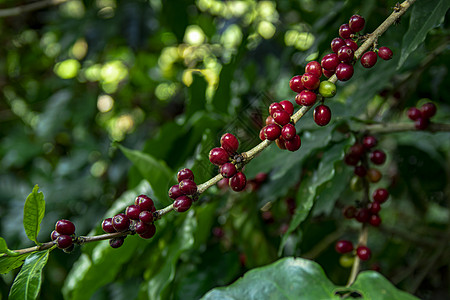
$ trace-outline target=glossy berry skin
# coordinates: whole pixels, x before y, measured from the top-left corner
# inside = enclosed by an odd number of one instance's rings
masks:
[[[137,234],[143,234],[149,231],[151,226],[149,223],[145,223],[141,221],[138,221],[135,226],[135,230]]]
[[[344,63],[340,63],[337,67],[336,69],[336,73],[335,73],[339,81],[346,81],[350,79],[353,75],[354,73],[354,69],[352,65],[350,64]]]
[[[421,117],[416,120],[415,121],[415,128],[418,130],[424,130],[428,127],[429,123],[429,119]]]
[[[51,240],[54,241],[62,234],[59,233],[55,230],[53,230],[51,234]]]
[[[368,207],[369,210],[371,214],[378,214],[381,209],[381,203],[375,201],[375,202],[370,203]]]
[[[275,122],[272,116],[269,115],[266,119],[265,122],[266,125],[274,124]]]
[[[137,205],[138,205],[142,212],[143,211],[145,210],[153,212],[156,211],[153,200],[149,197],[145,195],[140,195],[136,198],[135,203]]]
[[[183,179],[179,184],[180,188],[183,192],[184,194],[188,195],[192,195],[196,193],[197,191],[197,187],[196,183],[192,180],[188,179]]]
[[[112,233],[116,232],[115,228],[113,227],[112,218],[107,218],[103,220],[102,224],[102,228],[104,232],[108,233]]]
[[[276,102],[274,102],[270,104],[269,109],[269,113],[273,118],[273,115],[276,111],[283,110],[283,108],[281,104]]]
[[[178,212],[184,212],[186,211],[191,207],[192,203],[192,199],[186,196],[180,196],[174,201],[173,206],[174,210]]]
[[[339,60],[344,63],[350,63],[352,62],[354,57],[354,53],[353,49],[346,45],[342,47],[337,52]]]
[[[281,135],[279,138],[275,140],[275,142],[278,148],[282,150],[286,150],[285,141],[283,137]]]
[[[312,61],[308,63],[305,68],[305,73],[310,73],[314,75],[319,78],[321,77],[322,73],[322,68],[319,62],[315,61]]]
[[[168,194],[169,197],[174,200],[180,196],[184,195],[184,193],[180,188],[178,184],[176,185],[174,185],[169,189]]]
[[[349,22],[349,26],[352,31],[356,33],[357,32],[361,31],[364,28],[365,24],[365,19],[359,15],[354,15],[350,18]]]
[[[359,166],[355,166],[354,170],[354,174],[360,177],[362,177],[366,176],[367,172],[367,169],[362,165],[357,165]]]
[[[378,141],[377,140],[374,136],[365,136],[363,139],[362,143],[363,147],[367,150],[369,150],[377,145]]]
[[[321,65],[323,69],[330,71],[335,71],[337,67],[340,63],[340,61],[336,53],[331,53],[324,56],[321,61]]]
[[[337,90],[336,85],[333,83],[329,81],[322,81],[319,86],[319,93],[325,98],[330,98],[334,96],[336,94]]]
[[[335,248],[336,252],[340,253],[341,254],[349,253],[349,252],[353,251],[353,246],[352,242],[351,242],[347,240],[340,240],[335,244]]]
[[[320,83],[320,81],[319,77],[311,73],[306,73],[304,74],[303,74],[301,79],[304,87],[309,90],[314,90],[318,88]]]
[[[284,125],[281,131],[281,134],[284,140],[286,141],[290,140],[294,138],[296,134],[296,129],[294,125],[290,124],[285,124],[287,125]]]
[[[297,151],[301,146],[301,141],[300,136],[296,135],[295,135],[293,139],[286,141],[285,140],[285,145],[286,149],[292,152]]]
[[[71,235],[75,233],[75,226],[72,222],[68,220],[63,219],[58,221],[57,222],[55,225],[55,229],[59,234],[64,235]]]
[[[313,117],[316,124],[320,126],[324,126],[328,124],[330,122],[331,118],[331,111],[328,106],[324,105],[318,105],[314,110],[314,112]]]
[[[68,235],[62,234],[56,239],[56,241],[58,248],[63,249],[69,248],[73,244],[72,237]]]
[[[192,171],[193,170],[187,169],[189,168],[185,168],[180,170],[179,170],[177,174],[177,181],[179,182],[185,179],[195,180],[194,179],[194,175]]]
[[[349,149],[349,154],[353,155],[359,158],[363,156],[365,152],[365,148],[364,147],[361,143],[357,142],[356,143],[352,145]]]
[[[386,189],[382,188],[379,188],[375,190],[372,195],[373,200],[378,203],[381,204],[387,201],[388,197],[389,197],[389,193]]]
[[[215,165],[219,166],[227,162],[228,162],[229,155],[228,154],[223,148],[219,147],[218,147],[210,150],[209,157],[210,162],[214,164]]]
[[[122,213],[115,215],[112,220],[113,226],[116,231],[120,232],[128,230],[130,225],[130,220],[128,216]]]
[[[350,38],[353,33],[354,35],[354,33],[351,29],[349,25],[350,24],[342,24],[339,29],[339,35],[342,39],[346,39]]]
[[[374,66],[376,64],[377,60],[377,54],[373,51],[369,51],[365,53],[364,53],[361,58],[360,60],[361,64],[364,68],[370,68]]]
[[[356,51],[358,48],[358,46],[356,42],[351,39],[345,39],[345,42],[346,46],[350,47],[353,51]]]
[[[375,150],[371,153],[370,154],[370,159],[374,164],[378,165],[382,165],[386,160],[386,155],[384,151],[380,150]]]
[[[376,214],[372,214],[369,220],[369,224],[375,227],[381,226],[380,225],[382,222],[381,218]]]
[[[122,246],[124,242],[125,238],[126,237],[115,237],[117,238],[113,238],[109,240],[109,243],[112,248],[118,248]]]
[[[136,205],[131,205],[127,207],[125,213],[129,218],[133,220],[137,220],[139,219],[139,215],[141,211],[140,207]]]
[[[149,239],[153,237],[155,235],[156,231],[156,226],[154,224],[150,224],[149,223],[147,232],[138,235],[142,238],[145,239]]]
[[[297,75],[293,77],[292,77],[289,83],[289,85],[292,91],[299,93],[300,92],[305,89],[304,88],[303,85],[301,81],[301,75]]]
[[[221,147],[230,155],[232,155],[237,152],[239,146],[239,142],[237,138],[232,134],[231,133],[227,133],[223,135],[222,136],[220,140]]]
[[[323,70],[323,75],[327,78],[329,78],[335,74],[335,71],[331,71],[323,69],[322,72]]]
[[[271,124],[266,126],[264,131],[264,135],[267,140],[273,141],[277,139],[280,135],[281,134],[281,130],[280,126],[275,124]]]
[[[381,172],[379,170],[375,169],[369,169],[367,172],[367,177],[370,182],[375,183],[380,181],[382,176]]]
[[[355,215],[355,218],[358,222],[363,223],[365,223],[369,221],[371,215],[369,210],[365,208],[358,209]]]
[[[429,102],[424,104],[423,104],[421,108],[420,109],[421,114],[423,118],[427,118],[428,119],[432,117],[436,114],[436,107],[434,103]]]
[[[284,110],[278,110],[273,113],[273,115],[272,115],[275,121],[275,122],[281,126],[283,126],[289,123],[290,121],[290,117],[289,113]]]
[[[229,184],[229,180],[228,178],[224,178],[220,180],[217,184],[218,188],[222,190],[228,189],[227,188]]]
[[[231,163],[224,163],[220,168],[220,173],[223,177],[228,178],[230,178],[236,174],[237,170],[235,165]]]
[[[229,185],[232,190],[236,192],[242,191],[246,186],[246,177],[244,173],[240,172],[237,172],[229,181]]]
[[[264,141],[265,139],[266,141],[265,132],[266,126],[264,127],[260,130],[259,135],[260,140]]]
[[[291,116],[293,115],[294,111],[294,106],[291,102],[287,100],[284,100],[279,102],[282,106],[285,111]]]
[[[378,56],[384,60],[388,60],[392,59],[393,55],[393,53],[391,49],[387,47],[380,47],[378,50]]]
[[[344,40],[340,38],[334,38],[331,42],[331,50],[335,53],[337,53],[340,48],[344,46],[346,46],[346,44]],[[323,68],[323,65],[322,66]]]
[[[140,222],[147,223],[145,224],[150,224],[154,221],[154,217],[152,212],[148,211],[143,211],[139,214],[139,218]]]
[[[317,97],[316,93],[313,92],[308,90],[305,90],[296,95],[295,100],[298,105],[307,106],[311,106],[315,104]]]
[[[369,260],[371,256],[371,252],[369,248],[365,246],[358,246],[356,250],[357,256],[363,261]]]
[[[414,121],[422,117],[422,114],[420,110],[415,107],[412,107],[408,109],[407,114],[408,118]]]

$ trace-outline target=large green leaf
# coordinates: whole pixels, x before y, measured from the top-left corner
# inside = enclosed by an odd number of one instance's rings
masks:
[[[399,290],[380,274],[373,271],[364,272],[360,273],[355,283],[349,288],[335,286],[326,276],[320,265],[312,261],[300,258],[284,258],[270,265],[254,269],[246,273],[243,277],[227,287],[216,288],[207,293],[202,299],[205,300],[222,299],[220,300],[244,299],[248,300],[255,299],[261,300],[268,299],[309,299],[313,300],[322,299],[342,299],[335,293],[340,292],[356,292],[363,295],[364,299],[377,299],[416,300],[417,298],[404,292]]]
[[[37,245],[41,244],[37,241],[37,236],[40,230],[40,224],[44,216],[45,212],[45,203],[44,196],[42,192],[38,192],[39,188],[36,184],[32,191],[28,196],[26,200],[24,208],[23,223],[26,234],[30,240],[34,241]]]
[[[19,299],[21,300],[36,299],[40,291],[41,283],[42,271],[47,262],[50,249],[44,251],[36,252],[27,257],[21,270],[15,279],[10,291],[9,298],[11,300]]]
[[[22,254],[18,256],[11,257],[11,256],[0,257],[0,274],[5,274],[10,272],[10,271],[19,267],[23,264],[25,259],[31,254],[29,253],[25,254]]]
[[[423,0],[414,2],[412,9],[409,28],[403,38],[402,45],[401,57],[398,64],[398,68],[400,68],[409,56],[425,39],[429,31],[438,25],[443,19],[447,11],[450,7],[450,2],[447,0]]]

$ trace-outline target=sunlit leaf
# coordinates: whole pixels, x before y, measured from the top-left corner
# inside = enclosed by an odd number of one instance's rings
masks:
[[[26,234],[30,240],[34,241],[35,243],[39,245],[39,243],[37,240],[37,236],[40,230],[40,224],[44,216],[45,212],[45,203],[44,196],[42,192],[38,192],[39,188],[36,184],[32,192],[28,196],[25,203],[24,210],[23,223]]]

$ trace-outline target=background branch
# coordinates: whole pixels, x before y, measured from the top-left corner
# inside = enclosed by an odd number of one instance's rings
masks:
[[[38,10],[49,6],[56,5],[69,1],[70,0],[44,0],[42,1],[35,2],[28,4],[24,5],[10,8],[0,9],[0,18],[15,16],[17,16],[27,12]]]

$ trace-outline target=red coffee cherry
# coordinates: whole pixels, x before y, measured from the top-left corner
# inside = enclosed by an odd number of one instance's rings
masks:
[[[283,139],[287,141],[293,139],[296,135],[296,129],[294,125],[292,124],[288,124],[284,125],[281,131],[281,136],[282,134]]]
[[[315,123],[320,126],[324,126],[328,124],[330,122],[331,118],[331,111],[328,106],[324,105],[319,105],[314,109],[314,113],[313,115]]]
[[[343,213],[344,217],[348,219],[351,219],[355,217],[357,210],[355,206],[348,206],[344,208]]]
[[[336,71],[336,75],[339,81],[345,81],[349,80],[352,77],[354,73],[354,69],[352,65],[350,64],[345,63],[341,63],[337,66]]]
[[[358,222],[363,223],[367,223],[369,220],[371,215],[369,210],[365,208],[361,208],[359,209],[358,209],[355,215],[355,218]]]
[[[54,241],[62,234],[59,233],[55,230],[54,229],[51,233],[51,240]]]
[[[266,140],[265,133],[266,126],[262,128],[259,133],[259,137],[262,141]]]
[[[378,50],[378,56],[384,60],[388,60],[392,59],[393,53],[391,49],[387,47],[380,47]]]
[[[415,128],[419,130],[424,130],[428,127],[429,123],[429,119],[421,117],[416,120],[415,121]]]
[[[358,156],[353,155],[349,153],[345,155],[344,160],[345,163],[350,166],[356,166],[360,160],[360,157]]]
[[[151,224],[142,222],[143,221],[138,221],[135,226],[135,230],[137,234],[143,234],[147,233],[150,229],[151,228]]]
[[[271,141],[273,141],[277,139],[280,136],[281,132],[280,126],[275,124],[270,124],[272,125],[268,125],[265,127],[264,134],[265,138]]]
[[[179,182],[185,179],[187,179],[194,180],[194,176],[193,172],[189,169],[188,168],[184,168],[184,169],[179,170],[177,174],[177,181]]]
[[[57,245],[59,249],[66,249],[73,245],[72,237],[69,235],[61,234],[61,236],[60,234],[56,240]]]
[[[339,35],[342,39],[346,39],[350,38],[353,33],[354,35],[354,33],[350,27],[349,24],[342,24],[339,29]]]
[[[314,90],[318,88],[320,83],[320,78],[315,75],[311,73],[306,73],[304,74],[303,74],[301,79],[304,87],[309,90]]]
[[[269,113],[273,118],[273,115],[276,111],[281,110],[283,110],[283,108],[281,104],[276,102],[274,102],[270,104],[269,109]]]
[[[149,239],[153,237],[155,235],[156,231],[156,226],[153,224],[149,224],[146,232],[138,235],[144,239]]]
[[[375,227],[381,226],[379,225],[382,223],[382,219],[376,214],[372,214],[369,220],[369,224],[370,224]]]
[[[363,139],[363,147],[367,150],[369,150],[377,145],[378,141],[377,140],[374,136],[365,136]]]
[[[180,196],[184,195],[184,193],[180,188],[178,184],[176,185],[174,185],[169,189],[168,194],[169,197],[174,200]]]
[[[365,149],[363,145],[358,142],[355,142],[349,149],[349,154],[353,155],[359,158],[363,156],[365,153]]]
[[[115,228],[113,227],[112,218],[107,218],[103,220],[102,224],[102,228],[104,232],[108,233],[112,233],[116,232]]]
[[[145,195],[139,195],[135,200],[135,205],[138,205],[141,210],[142,211],[147,210],[152,212],[156,211],[153,200],[149,197]]]
[[[229,184],[229,180],[228,178],[224,178],[220,180],[217,184],[218,188],[223,190],[227,188]]]
[[[436,114],[436,107],[434,103],[429,102],[424,104],[423,104],[421,108],[420,109],[421,114],[423,118],[427,118],[428,119],[432,117]]]
[[[71,235],[75,233],[75,226],[72,222],[68,220],[63,219],[58,221],[57,222],[55,225],[55,229],[59,234],[64,235]]]
[[[349,22],[349,26],[352,31],[356,33],[357,32],[361,31],[364,28],[365,24],[365,19],[359,15],[354,15],[350,18]]]
[[[281,135],[279,138],[275,140],[275,142],[279,149],[284,150],[286,150],[285,141],[283,137]]]
[[[338,55],[339,60],[344,63],[350,63],[352,62],[354,57],[354,53],[353,49],[348,46],[345,45],[339,49],[337,53]]]
[[[337,67],[340,63],[340,61],[336,53],[331,53],[324,56],[321,61],[321,65],[323,69],[330,71],[335,71]]]
[[[223,148],[219,147],[211,149],[211,150],[209,154],[209,161],[215,165],[219,166],[227,162],[228,162],[229,155],[228,154]]]
[[[237,172],[229,181],[229,185],[233,191],[237,192],[241,191],[245,188],[246,184],[246,177],[244,173],[240,172]]]
[[[303,85],[301,81],[301,75],[297,75],[293,77],[292,77],[289,83],[289,85],[292,91],[299,93],[300,92],[305,89],[304,88]]]
[[[386,154],[381,150],[376,150],[371,153],[370,154],[370,160],[375,164],[379,165],[383,164],[386,160]]]
[[[331,42],[331,50],[335,53],[337,53],[340,48],[344,46],[346,46],[346,44],[344,40],[340,38],[334,38]],[[322,66],[323,68],[323,65]]]
[[[113,238],[109,240],[109,243],[112,248],[118,248],[122,246],[124,242],[125,238],[126,237],[115,237],[117,238]]]
[[[319,78],[321,77],[322,73],[322,68],[319,62],[315,61],[312,61],[308,63],[305,68],[305,73],[310,73],[314,75]]]
[[[377,55],[376,53],[372,51],[368,51],[362,55],[361,60],[360,60],[363,67],[367,68],[371,68],[372,67],[376,64],[377,60]]]
[[[296,135],[295,135],[293,139],[289,140],[287,140],[284,142],[286,149],[292,152],[297,151],[301,146],[301,141],[300,136]]]
[[[151,224],[154,220],[154,216],[152,212],[148,211],[142,211],[139,215],[139,220],[144,223],[149,224]]]
[[[369,210],[371,214],[378,214],[381,209],[381,203],[376,201],[371,203],[370,203],[368,207]]]
[[[191,207],[192,203],[192,199],[187,196],[180,196],[174,201],[173,206],[174,210],[178,212],[184,212],[188,210]]]
[[[350,39],[345,39],[345,41],[344,41],[346,45],[346,46],[350,47],[353,51],[356,51],[358,49],[358,45],[357,44],[354,40]]]
[[[307,106],[311,106],[315,104],[317,98],[317,94],[313,92],[308,90],[305,90],[296,95],[295,100],[298,105]]]
[[[362,165],[357,165],[359,166],[355,166],[354,170],[354,174],[360,177],[362,177],[366,176],[367,172],[367,169]]]
[[[129,229],[130,224],[130,220],[128,216],[122,213],[115,215],[112,220],[114,229],[119,232],[125,231]]]
[[[387,201],[388,197],[389,197],[389,193],[386,189],[382,188],[378,188],[373,192],[372,197],[375,202],[381,204]]]
[[[179,186],[181,190],[184,194],[188,195],[192,195],[196,193],[197,191],[197,187],[196,183],[192,180],[188,179],[183,179],[179,184]]]
[[[365,246],[359,246],[356,251],[359,258],[364,261],[369,260],[371,256],[371,252],[369,248]]]
[[[285,111],[291,116],[293,115],[294,111],[294,106],[291,102],[287,100],[282,100],[284,101],[279,102],[282,106]],[[266,125],[268,125],[267,123]]]
[[[273,117],[275,121],[275,122],[281,126],[283,126],[289,123],[290,121],[290,115],[284,110],[278,110],[273,113]]]
[[[220,168],[220,173],[223,177],[227,178],[231,178],[233,176],[237,173],[237,170],[235,165],[231,163],[224,163]]]
[[[237,138],[232,134],[231,133],[227,133],[223,135],[222,136],[220,140],[221,147],[230,155],[232,155],[237,152],[237,150],[239,146],[239,142]]]
[[[348,253],[353,251],[353,245],[351,241],[345,240],[339,240],[335,245],[335,249],[337,253],[343,254]]]
[[[137,220],[139,219],[139,215],[141,211],[140,207],[137,205],[131,205],[127,207],[125,213],[129,218],[133,220]]]
[[[323,69],[323,75],[327,78],[329,78],[335,74],[335,73],[334,71],[330,71]]]
[[[414,121],[422,117],[422,114],[420,110],[415,107],[412,107],[408,109],[407,114],[408,118]]]
[[[275,122],[272,116],[270,115],[266,118],[265,123],[267,125],[274,124]]]

